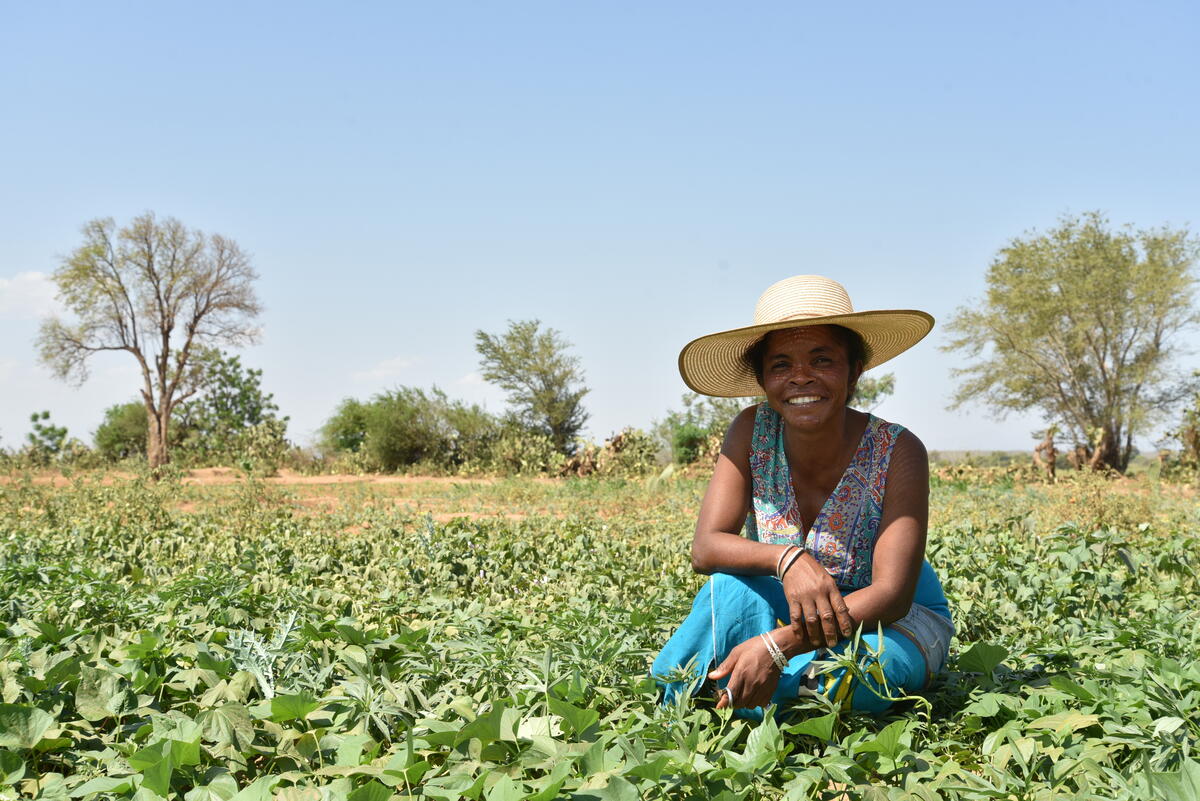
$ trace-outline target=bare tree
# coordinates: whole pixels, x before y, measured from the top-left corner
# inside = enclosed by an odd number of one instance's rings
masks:
[[[258,334],[251,321],[262,310],[251,285],[257,277],[239,246],[230,239],[189,229],[171,217],[160,222],[149,211],[118,231],[112,218],[92,220],[83,227],[84,243],[68,256],[53,276],[62,302],[78,319],[72,324],[53,317],[43,323],[37,342],[40,357],[60,378],[80,384],[87,379],[87,362],[93,354],[106,351],[127,351],[139,362],[143,381],[141,392],[148,416],[147,458],[152,469],[168,463],[169,421],[174,407],[197,391],[200,377],[193,357],[200,346],[221,344],[236,345],[253,342]]]

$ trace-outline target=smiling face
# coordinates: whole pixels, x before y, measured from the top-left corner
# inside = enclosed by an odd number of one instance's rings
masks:
[[[788,425],[798,428],[816,428],[840,420],[861,371],[861,364],[851,364],[844,337],[832,326],[809,326],[771,332],[763,342],[760,381],[769,404],[782,415]]]

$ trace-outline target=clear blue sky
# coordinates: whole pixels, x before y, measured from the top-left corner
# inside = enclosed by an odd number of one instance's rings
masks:
[[[844,282],[858,308],[922,308],[941,320],[982,292],[985,267],[1005,241],[1071,213],[1100,208],[1117,224],[1200,224],[1199,10],[1195,3],[536,3],[146,3],[8,3],[0,38],[0,447],[20,444],[32,410],[44,408],[87,440],[107,405],[133,398],[138,382],[131,357],[101,358],[81,391],[51,379],[33,358],[38,316],[54,308],[47,277],[80,241],[80,225],[108,215],[123,223],[146,209],[238,240],[261,273],[263,343],[245,351],[304,442],[345,396],[363,397],[398,384],[430,386],[501,409],[503,396],[478,380],[473,331],[500,331],[508,319],[539,318],[572,341],[587,370],[591,434],[601,438],[627,424],[645,426],[680,401],[677,350],[694,336],[749,323],[755,299],[774,280],[796,273],[823,273]],[[898,392],[878,410],[941,449],[1027,448],[1036,417],[994,421],[982,410],[945,412],[955,357],[939,351],[937,330],[894,363]]]

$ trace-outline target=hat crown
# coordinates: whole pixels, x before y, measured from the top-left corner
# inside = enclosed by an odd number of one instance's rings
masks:
[[[770,286],[759,298],[755,311],[754,325],[763,325],[792,320],[798,320],[829,316],[853,314],[854,310],[848,294],[841,284],[824,276],[814,275],[799,275],[784,279]]]

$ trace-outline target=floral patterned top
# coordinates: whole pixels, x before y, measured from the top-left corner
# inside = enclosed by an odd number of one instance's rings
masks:
[[[763,401],[757,409],[750,451],[753,504],[745,526],[745,535],[751,539],[773,544],[794,544],[803,546],[826,568],[842,591],[858,589],[871,584],[873,547],[879,530],[888,469],[894,443],[904,428],[871,415],[856,452],[833,492],[825,502],[809,531],[804,533],[795,499],[784,444],[784,425],[780,414]]]

